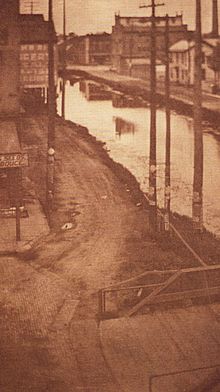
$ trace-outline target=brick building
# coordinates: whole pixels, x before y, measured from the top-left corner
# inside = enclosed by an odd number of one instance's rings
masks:
[[[21,38],[20,43],[20,83],[23,94],[23,100],[25,100],[25,95],[29,104],[31,104],[31,98],[40,103],[47,101],[48,79],[48,40],[49,26],[48,21],[45,21],[43,15],[39,14],[20,14],[19,21]],[[57,57],[56,34],[54,29],[54,40],[55,62],[55,80],[57,84]]]
[[[22,175],[21,168],[27,165],[27,154],[22,153],[19,135],[20,102],[19,79],[19,53],[20,47],[19,18],[19,0],[1,0],[0,3],[0,93],[0,217],[11,215],[15,208],[22,205]]]
[[[90,34],[79,36],[75,36],[67,39],[66,44],[66,53],[67,63],[87,65],[92,64],[110,64],[111,58],[111,35],[107,33],[103,32],[104,33]],[[62,60],[62,45],[61,43],[59,52],[60,54],[60,60]]]
[[[150,50],[151,18],[152,17],[123,17],[119,15],[115,15],[115,24],[112,28],[112,68],[119,73],[136,77],[146,78],[149,70]],[[183,24],[182,14],[169,17],[170,41],[170,45],[171,45],[187,36],[187,25]],[[156,22],[157,38],[156,36],[157,58],[158,63],[163,62],[164,57],[165,45],[164,35],[166,22],[164,17],[157,17]]]
[[[0,3],[0,66],[1,70],[0,97],[0,112],[2,116],[4,114],[9,115],[14,115],[19,112],[19,25],[18,21],[19,11],[19,0],[1,0]]]

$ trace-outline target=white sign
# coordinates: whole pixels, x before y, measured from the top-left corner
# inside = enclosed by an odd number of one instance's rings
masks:
[[[0,154],[0,169],[3,168],[8,168],[23,167],[27,167],[28,165],[28,154],[26,153],[15,153],[11,154]]]

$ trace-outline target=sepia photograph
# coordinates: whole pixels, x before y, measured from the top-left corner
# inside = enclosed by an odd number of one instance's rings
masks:
[[[220,0],[0,0],[0,392],[220,392]]]

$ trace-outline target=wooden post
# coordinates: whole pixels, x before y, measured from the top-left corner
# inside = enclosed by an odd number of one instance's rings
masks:
[[[149,190],[148,194],[149,202],[149,220],[152,231],[155,232],[157,231],[157,177],[156,146],[156,22],[155,11],[156,7],[165,5],[163,3],[159,3],[155,4],[155,0],[151,0],[151,5],[147,6],[140,6],[140,8],[152,8],[151,25],[151,50],[150,79],[150,111],[151,115],[150,120],[150,141],[149,164]]]
[[[103,312],[103,291],[101,288],[98,292],[98,314],[100,318],[102,318]]]
[[[21,236],[20,221],[20,207],[18,203],[16,206],[16,239],[17,243],[19,241],[21,241]]]
[[[133,29],[131,25],[130,37],[129,42],[129,76],[132,76],[132,66],[133,50]]]
[[[164,225],[165,231],[169,231],[170,221],[170,192],[171,192],[170,188],[171,184],[170,173],[170,160],[171,136],[170,101],[170,75],[169,42],[169,17],[167,13],[166,18],[165,44],[165,59],[166,65],[165,86],[165,90],[166,112],[166,142],[165,165],[165,206]]]
[[[201,0],[196,0],[196,22],[195,45],[195,63],[194,86],[194,153],[194,168],[193,191],[193,198],[192,213],[194,228],[197,231],[203,231],[203,193],[202,195],[203,187],[203,144],[202,121],[202,70],[201,66],[202,62],[202,47],[201,24]]]
[[[156,1],[152,0],[152,6],[151,29],[151,53],[150,76],[150,137],[150,141],[149,164],[149,213],[150,224],[153,232],[157,232],[157,184],[156,177],[157,173],[156,162],[156,33],[155,10],[155,2]]]
[[[48,89],[48,148],[53,147],[54,149],[55,133],[55,115],[56,108],[55,85],[55,79],[54,74],[55,70],[54,65],[54,36],[53,13],[53,0],[49,0],[49,7],[48,40],[48,80],[49,78]]]
[[[49,81],[48,96],[48,142],[47,171],[47,175],[46,192],[48,219],[50,220],[50,215],[52,207],[53,196],[54,190],[54,164],[55,142],[55,121],[56,107],[55,84],[55,79],[54,70],[55,72],[54,63],[54,36],[53,13],[53,0],[49,0],[49,24],[48,36],[49,40],[48,45],[48,53],[49,57],[48,64]]]

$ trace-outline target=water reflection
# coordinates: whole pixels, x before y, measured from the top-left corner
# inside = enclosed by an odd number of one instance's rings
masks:
[[[148,108],[114,108],[111,100],[95,101],[88,101],[78,84],[71,86],[67,83],[66,92],[66,118],[78,123],[88,128],[90,133],[106,143],[112,158],[127,167],[136,177],[144,191],[148,191],[149,140],[150,120],[150,112]],[[171,122],[171,205],[171,209],[181,214],[192,216],[192,196],[194,141],[193,123],[192,119],[172,113]],[[220,144],[211,133],[204,133],[204,223],[207,228],[220,236],[220,169]],[[164,206],[164,181],[165,159],[165,138],[166,130],[165,113],[160,108],[157,112],[157,173],[158,201],[160,206]],[[60,103],[58,99],[58,108]]]
[[[134,134],[135,132],[135,125],[133,122],[127,121],[119,117],[114,117],[115,125],[115,132],[119,137],[120,138],[122,134],[130,133]]]
[[[112,103],[113,107],[118,108],[138,108],[147,107],[150,105],[141,97],[134,97],[126,95],[118,91],[114,91],[113,89],[112,94]]]
[[[88,101],[96,101],[107,100],[111,100],[112,96],[112,94],[111,89],[110,89],[106,86],[95,82],[86,80],[82,80],[81,82],[80,80],[80,87],[79,85],[80,90]]]

